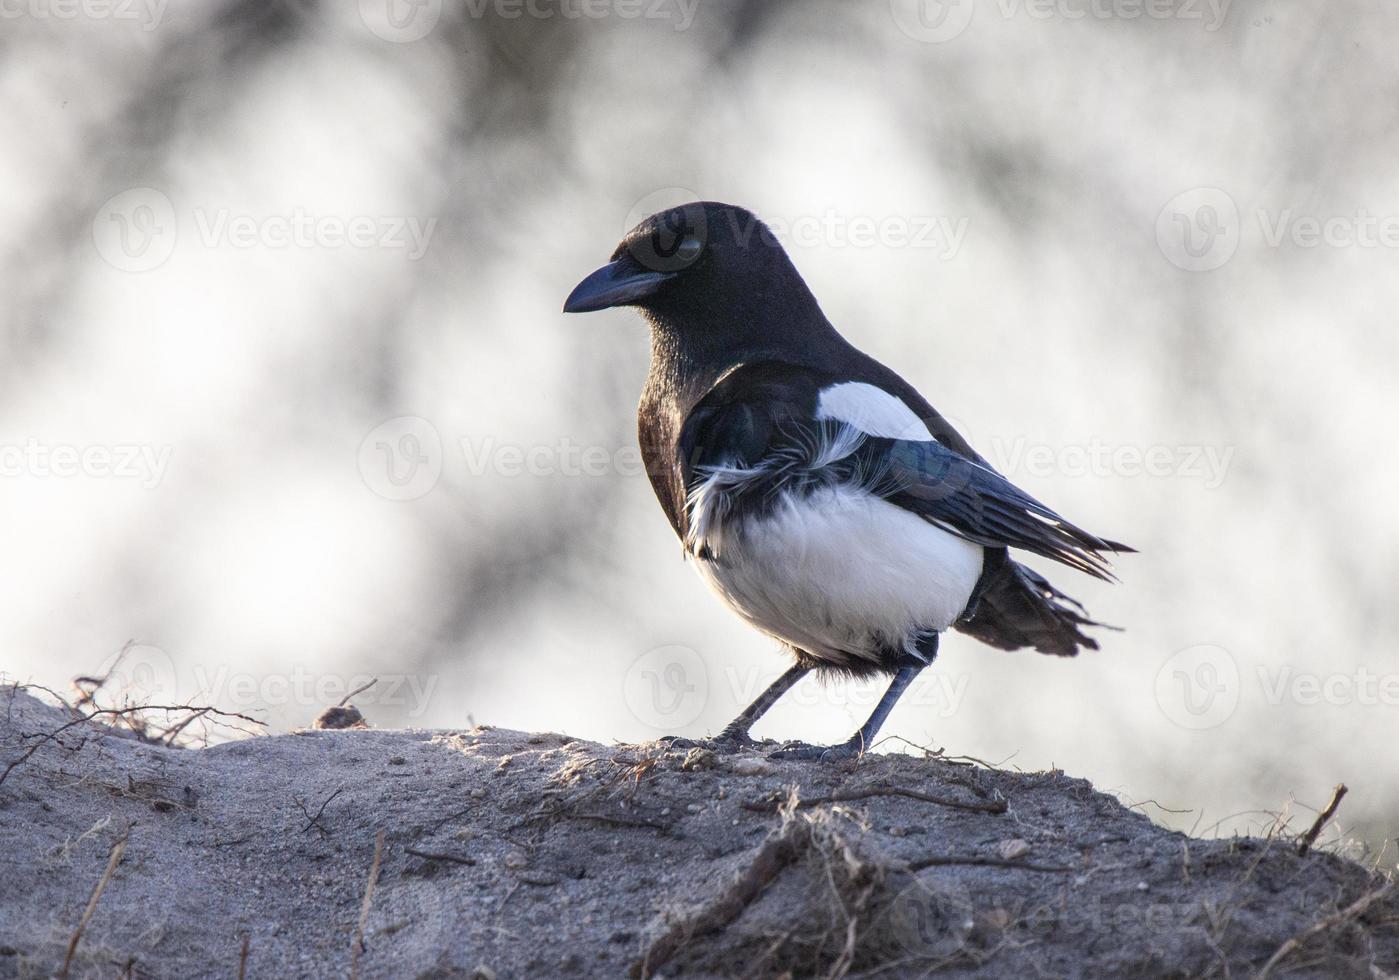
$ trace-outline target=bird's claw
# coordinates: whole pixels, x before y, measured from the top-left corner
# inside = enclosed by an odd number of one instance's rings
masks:
[[[657,740],[672,749],[683,750],[702,748],[724,755],[737,753],[745,750],[761,748],[761,743],[753,739],[746,733],[725,731],[714,737],[697,740],[678,736],[665,736]]]
[[[780,749],[767,755],[769,759],[785,761],[818,761],[824,763],[834,763],[858,758],[863,752],[863,743],[856,738],[838,745],[828,746],[802,744]]]

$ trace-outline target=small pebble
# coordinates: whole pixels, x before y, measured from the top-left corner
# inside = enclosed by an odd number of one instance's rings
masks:
[[[1023,839],[1017,838],[1002,841],[998,846],[998,852],[1003,860],[1014,860],[1024,856],[1030,852],[1031,848],[1030,843]]]
[[[696,747],[689,750],[682,762],[680,767],[682,771],[698,771],[704,769],[714,768],[718,758],[713,751],[702,747]]]
[[[770,774],[775,771],[775,767],[765,759],[749,757],[734,759],[729,766],[730,771],[737,775],[744,776],[758,776]]]

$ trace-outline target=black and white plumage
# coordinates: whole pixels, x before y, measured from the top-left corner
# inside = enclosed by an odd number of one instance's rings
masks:
[[[746,740],[748,726],[810,668],[896,675],[890,690],[865,727],[828,757],[852,754],[867,746],[900,693],[936,653],[938,633],[954,627],[1003,650],[1028,647],[1065,657],[1098,645],[1082,629],[1096,625],[1075,602],[1007,555],[1011,547],[1049,558],[1099,578],[1110,578],[1107,554],[1131,550],[1073,525],[996,473],[905,380],[846,342],[824,316],[779,243],[753,214],[729,205],[698,203],[650,217],[626,237],[607,265],[579,284],[564,309],[579,312],[628,304],[639,308],[652,327],[652,366],[638,415],[641,446],[657,497],[702,577],[741,617],[793,650],[797,664],[724,731],[729,740]]]

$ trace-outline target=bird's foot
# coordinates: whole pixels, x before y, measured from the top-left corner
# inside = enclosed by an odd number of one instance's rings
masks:
[[[746,732],[726,730],[716,736],[697,740],[678,736],[665,736],[657,740],[672,749],[683,750],[698,748],[708,749],[718,754],[734,754],[745,750],[761,748],[762,744],[749,736]]]
[[[783,748],[769,754],[770,759],[786,761],[817,761],[825,763],[832,763],[855,759],[863,754],[864,747],[862,738],[857,736],[844,743],[833,746],[798,744]]]
[[[659,737],[656,741],[663,744],[669,748],[679,750],[684,750],[702,746],[700,742],[689,738],[678,736],[669,735]]]

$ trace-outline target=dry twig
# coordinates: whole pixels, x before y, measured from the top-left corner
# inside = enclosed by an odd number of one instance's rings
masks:
[[[1348,790],[1346,784],[1339,784],[1334,788],[1333,795],[1329,802],[1318,815],[1314,823],[1302,838],[1298,846],[1297,852],[1299,856],[1304,856],[1313,845],[1323,829],[1325,824],[1333,817]]]
[[[358,980],[359,972],[359,958],[364,946],[364,934],[380,869],[385,838],[385,831],[381,828],[377,833],[373,858],[368,879],[352,948],[351,969],[351,980]]]
[[[1366,894],[1345,908],[1315,923],[1302,932],[1286,941],[1270,958],[1255,976],[1253,980],[1266,980],[1271,970],[1286,957],[1301,947],[1312,938],[1360,916],[1372,905],[1390,894],[1394,887],[1394,882],[1386,882],[1383,886]]]
[[[446,862],[469,866],[474,866],[478,862],[472,857],[424,851],[413,847],[409,847],[404,850],[409,855],[428,860]]]
[[[968,811],[995,814],[1005,813],[1007,809],[1006,800],[995,800],[983,803],[959,800],[899,787],[872,786],[858,789],[836,791],[824,796],[814,796],[801,799],[796,805],[805,808],[832,803],[857,801],[882,796],[897,796]],[[741,804],[745,809],[758,812],[774,812],[784,805],[784,799],[773,797],[754,801],[746,801]]]
[[[49,732],[37,733],[32,737],[38,740],[7,766],[0,774],[0,785],[21,765],[34,755],[38,750],[64,733],[99,717],[123,718],[139,712],[152,711],[176,711],[197,712],[201,715],[208,714],[223,718],[232,718],[258,725],[265,724],[252,717],[232,712],[225,712],[208,707],[202,708],[191,705],[139,705],[116,709],[100,709],[78,717]]]
[[[788,816],[780,827],[765,839],[749,863],[721,893],[690,916],[677,921],[648,947],[641,959],[632,965],[629,975],[637,980],[646,980],[662,967],[693,937],[717,931],[739,917],[743,912],[782,871],[798,859],[811,840],[811,828],[805,819],[797,820]]]
[[[304,800],[294,796],[293,801],[307,818],[307,822],[301,829],[302,834],[313,827],[324,835],[329,835],[329,831],[323,826],[319,822],[328,805],[344,791],[344,786],[338,788],[327,797],[321,804],[314,815],[310,813]]]
[[[1042,865],[1029,862],[986,856],[964,856],[947,855],[926,857],[910,863],[905,868],[910,872],[916,872],[937,866],[983,866],[1045,872],[1064,873],[1077,870],[1073,867],[1054,865]]]
[[[338,707],[344,708],[350,701],[354,697],[370,689],[378,683],[379,678],[372,678],[372,679],[349,693],[338,702]]]
[[[131,830],[130,825],[114,844],[105,870],[94,888],[80,921],[70,937],[62,967],[58,975],[59,980],[66,980],[69,974],[71,962],[86,928],[92,917],[103,892],[113,876],[122,858]]]

